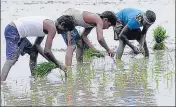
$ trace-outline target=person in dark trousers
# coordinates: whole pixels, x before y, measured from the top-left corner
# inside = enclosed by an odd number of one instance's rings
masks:
[[[147,57],[149,56],[149,51],[147,45],[146,38],[146,34],[150,26],[154,23],[156,19],[156,15],[153,11],[149,10],[148,10],[145,12],[142,11],[134,8],[126,8],[116,13],[117,22],[115,27],[114,28],[114,40],[119,40],[119,44],[118,48],[116,52],[116,58],[121,59],[125,46],[127,45],[133,50],[135,54],[142,53]],[[140,46],[139,48],[135,47],[134,45],[129,42],[129,40],[136,40],[139,42]],[[140,27],[144,27],[143,28],[141,31]]]

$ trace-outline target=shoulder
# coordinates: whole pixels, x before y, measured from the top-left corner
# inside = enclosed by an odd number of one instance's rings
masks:
[[[49,19],[45,19],[43,23],[44,30],[45,29],[56,29],[55,24],[55,22],[53,20]]]
[[[54,21],[50,19],[45,19],[44,22],[44,24],[55,25]]]

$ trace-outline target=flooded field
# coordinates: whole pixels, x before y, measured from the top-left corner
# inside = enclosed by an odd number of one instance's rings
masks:
[[[84,61],[83,65],[79,65],[76,63],[75,52],[74,54],[72,72],[69,73],[67,78],[64,77],[64,73],[58,69],[54,69],[47,77],[40,79],[35,79],[31,77],[29,66],[29,56],[27,55],[20,57],[18,62],[13,66],[4,84],[1,84],[1,106],[26,106],[24,105],[41,106],[114,106],[112,105],[121,106],[162,106],[166,105],[175,106],[175,0],[101,0],[53,0],[55,1],[47,0],[34,1],[32,0],[27,1],[23,0],[1,0],[1,70],[5,60],[5,46],[4,29],[7,24],[18,17],[40,15],[52,17],[54,19],[60,16],[63,11],[70,7],[84,9],[94,12],[100,13],[106,10],[111,10],[115,12],[126,7],[134,7],[144,10],[150,9],[156,12],[157,17],[156,22],[149,30],[147,36],[147,42],[149,47],[150,57],[147,59],[143,58],[142,55],[135,55],[131,53],[131,49],[129,47],[125,47],[125,51],[122,57],[122,61],[115,60],[107,56],[103,58],[98,58],[94,57]],[[159,25],[163,26],[166,29],[168,37],[166,40],[166,49],[162,51],[154,51],[152,48],[154,44],[152,32],[154,28]],[[62,35],[57,35],[54,40],[53,47],[53,51],[56,58],[64,63],[65,52],[66,46],[61,36]],[[116,51],[119,42],[113,40],[113,31],[112,28],[104,31],[104,36],[108,45]],[[96,33],[94,28],[89,37],[90,39],[97,49],[104,50],[98,43],[96,39]],[[38,58],[38,63],[46,60],[40,56]],[[29,38],[31,42],[34,42],[35,38]],[[137,45],[137,41],[130,41],[136,45]],[[44,47],[45,39],[41,45]],[[82,28],[77,28],[81,30],[82,32]]]

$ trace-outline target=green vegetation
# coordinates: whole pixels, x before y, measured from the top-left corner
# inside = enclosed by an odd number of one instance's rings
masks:
[[[166,31],[162,26],[158,26],[158,27],[154,29],[153,34],[155,42],[155,43],[153,47],[155,50],[164,50],[165,49],[165,45],[164,41],[166,38]]]
[[[37,77],[42,77],[50,73],[53,69],[57,68],[57,67],[54,63],[50,62],[41,62],[41,63],[37,65],[32,74],[33,75]],[[91,57],[95,56],[97,57],[101,57],[105,56],[101,53],[94,50],[89,49],[85,49],[83,57],[85,57],[83,58],[88,60],[92,58]]]
[[[103,57],[105,56],[101,53],[97,51],[89,49],[85,49],[84,52],[83,56],[85,60],[86,59],[92,59],[90,58],[94,56],[99,57]]]
[[[43,62],[39,64],[38,64],[34,70],[33,73],[33,75],[38,77],[42,77],[46,75],[52,71],[50,70],[57,68],[57,67],[54,63],[50,62]]]

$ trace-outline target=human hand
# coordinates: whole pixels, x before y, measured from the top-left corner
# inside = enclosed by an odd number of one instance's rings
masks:
[[[139,54],[140,52],[140,50],[136,47],[134,45],[133,50],[135,54]]]
[[[67,67],[63,64],[59,62],[58,61],[57,65],[59,68],[65,72],[67,71]]]
[[[111,49],[107,51],[107,52],[110,57],[114,57],[115,54],[114,51],[112,51]]]

